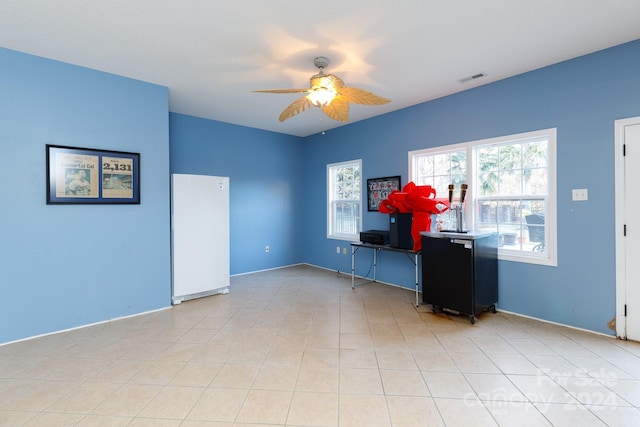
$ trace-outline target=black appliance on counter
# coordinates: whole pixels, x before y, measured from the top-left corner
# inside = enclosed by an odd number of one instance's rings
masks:
[[[411,233],[413,217],[413,213],[394,213],[389,215],[389,224],[390,246],[394,248],[407,249],[413,249],[413,240]]]
[[[390,235],[389,231],[381,230],[369,230],[360,232],[360,239],[362,243],[365,243],[381,245],[385,245],[389,244],[390,240]]]

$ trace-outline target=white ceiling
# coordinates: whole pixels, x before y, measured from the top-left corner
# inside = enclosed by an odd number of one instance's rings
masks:
[[[305,136],[344,125],[327,118],[316,107],[284,122],[278,122],[279,113],[301,95],[252,93],[255,89],[307,88],[315,70],[313,57],[326,56],[332,61],[326,71],[339,75],[347,85],[362,88],[393,100],[384,106],[351,106],[351,123],[640,38],[640,0],[312,0],[0,0],[0,46],[57,60],[163,85],[169,87],[170,111],[298,136]],[[488,76],[466,83],[459,80],[484,71]]]

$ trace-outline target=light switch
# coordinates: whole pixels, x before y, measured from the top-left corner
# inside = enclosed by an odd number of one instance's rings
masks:
[[[572,192],[572,200],[575,201],[587,201],[588,199],[588,189],[573,189]]]

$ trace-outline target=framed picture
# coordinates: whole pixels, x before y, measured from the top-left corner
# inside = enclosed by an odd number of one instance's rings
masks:
[[[390,177],[367,179],[368,211],[378,211],[381,201],[387,198],[390,193],[394,191],[400,191],[401,187],[401,177],[399,176]]]
[[[139,153],[133,153],[51,145],[46,145],[47,204],[140,204],[140,157]]]

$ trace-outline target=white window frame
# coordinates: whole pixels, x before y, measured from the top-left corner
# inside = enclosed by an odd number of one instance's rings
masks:
[[[339,240],[352,241],[360,241],[359,233],[362,229],[362,219],[363,215],[362,206],[362,193],[363,189],[362,180],[362,159],[327,164],[327,238]],[[359,188],[357,192],[358,199],[334,199],[334,172],[341,168],[353,167],[358,169],[360,175]],[[353,203],[357,208],[359,214],[356,220],[356,228],[353,233],[348,233],[337,231],[334,226],[336,219],[334,213],[334,205],[340,200]]]
[[[545,203],[545,248],[547,252],[543,255],[500,247],[498,251],[499,259],[510,261],[552,266],[557,266],[557,200],[556,196],[557,178],[556,164],[557,128],[540,130],[486,139],[419,150],[409,151],[408,157],[409,180],[417,183],[417,158],[426,155],[434,155],[466,150],[467,162],[467,168],[466,175],[469,186],[465,202],[465,223],[476,225],[476,208],[478,200],[475,189],[479,188],[475,176],[476,161],[474,148],[487,145],[504,144],[511,142],[516,143],[525,140],[547,138],[547,174],[548,194],[544,197]],[[448,194],[437,193],[437,198],[447,198]],[[522,195],[521,199],[527,199],[526,195]]]

